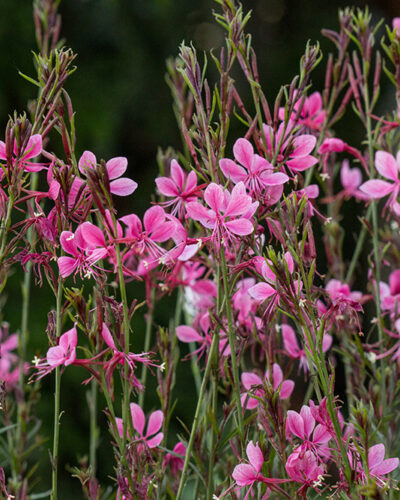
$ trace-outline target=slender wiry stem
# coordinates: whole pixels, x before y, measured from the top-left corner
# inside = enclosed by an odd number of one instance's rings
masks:
[[[228,281],[228,274],[224,250],[222,246],[220,253],[221,269],[223,281],[225,306],[226,308],[226,313],[228,324],[228,335],[232,365],[233,376],[234,380],[234,394],[238,416],[238,429],[241,442],[243,448],[244,444],[243,440],[244,438],[243,412],[241,402],[240,394],[239,371],[238,362],[236,356],[236,352],[234,339],[235,331],[234,333],[231,305],[230,287]]]
[[[144,352],[148,352],[150,348],[153,318],[154,302],[155,293],[155,289],[153,286],[150,293],[150,302],[146,320],[145,340],[144,345]],[[142,366],[140,380],[142,385],[144,389],[139,395],[138,403],[141,407],[143,406],[147,376],[148,370],[144,363]]]
[[[181,499],[187,476],[189,463],[191,456],[198,424],[199,422],[201,408],[203,403],[208,380],[212,365],[215,350],[218,346],[218,336],[214,335],[211,346],[205,370],[198,400],[193,421],[190,437],[186,452],[184,464],[177,494],[176,500],[180,500]]]
[[[60,417],[60,387],[61,377],[60,368],[58,365],[55,370],[55,382],[54,405],[54,418],[53,441],[52,468],[52,487],[51,500],[57,500],[58,467],[58,457],[59,439]],[[59,281],[57,294],[56,315],[56,335],[58,339],[61,334],[62,320],[61,313],[63,290],[63,283],[61,279]]]

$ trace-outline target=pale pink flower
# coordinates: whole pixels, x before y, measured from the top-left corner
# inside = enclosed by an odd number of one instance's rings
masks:
[[[310,154],[313,150],[316,144],[316,139],[313,135],[305,134],[299,135],[293,138],[291,136],[293,125],[288,125],[285,131],[285,125],[282,121],[275,134],[271,126],[264,124],[263,129],[268,153],[271,159],[277,154],[277,163],[283,162],[291,171],[298,172],[304,171],[317,163],[318,159],[314,157]],[[280,144],[280,148],[277,152],[277,150]]]
[[[242,406],[248,409],[254,409],[259,404],[259,400],[256,398],[263,398],[265,394],[264,386],[264,382],[259,376],[252,372],[244,372],[241,376],[242,383],[247,392],[241,395]],[[272,390],[279,393],[279,397],[283,400],[289,398],[294,388],[294,381],[290,380],[283,380],[283,374],[280,366],[276,363],[274,363],[272,369]],[[269,369],[267,370],[265,376],[267,383],[271,385]]]
[[[172,210],[171,214],[176,215],[180,218],[184,217],[186,203],[189,202],[196,201],[197,199],[200,188],[197,184],[197,178],[196,174],[193,170],[188,174],[186,174],[175,159],[172,159],[170,167],[170,177],[159,177],[154,180],[160,193],[165,196],[172,199],[160,204],[166,207],[171,206]]]
[[[158,410],[150,414],[147,425],[146,432],[144,435],[145,424],[146,420],[145,415],[141,407],[135,403],[131,403],[130,408],[133,428],[136,432],[138,436],[128,436],[132,439],[139,442],[138,449],[139,453],[143,452],[146,446],[151,449],[157,447],[161,442],[164,436],[162,432],[160,432],[164,418],[162,411]],[[117,417],[116,422],[119,435],[121,438],[123,435],[123,423],[122,419]],[[130,429],[128,425],[126,429]]]
[[[394,458],[384,459],[385,455],[385,448],[384,444],[378,444],[369,448],[368,453],[368,468],[370,477],[375,480],[375,481],[379,487],[383,487],[387,479],[385,476],[394,470],[399,466],[399,458]],[[353,449],[353,453],[349,453],[350,464],[355,468],[358,474],[358,477],[365,485],[368,481],[368,477],[357,451]]]
[[[120,196],[127,196],[131,194],[136,190],[138,186],[136,182],[126,177],[122,178],[121,177],[125,172],[127,168],[127,158],[123,157],[116,157],[111,159],[105,164],[110,182],[110,193]],[[91,151],[84,151],[78,163],[79,169],[82,173],[86,175],[86,169],[95,169],[97,162],[96,157]]]
[[[400,312],[400,268],[392,272],[389,277],[389,285],[383,282],[380,282],[379,287],[381,298],[382,309],[389,311],[393,314],[397,311],[397,313]]]
[[[205,227],[212,230],[212,239],[217,249],[220,247],[221,240],[226,244],[237,237],[251,234],[254,229],[254,223],[251,219],[258,206],[258,202],[252,202],[252,198],[246,194],[246,190],[242,181],[234,186],[231,194],[227,189],[223,189],[220,185],[213,183],[209,184],[204,193],[204,199],[210,208],[208,209],[198,202],[189,202],[187,205],[187,211],[188,217],[198,221]]]
[[[247,278],[238,281],[235,292],[232,298],[233,305],[238,314],[238,323],[251,330],[253,327],[255,323],[258,329],[262,326],[261,318],[256,316],[257,302],[249,295],[249,289],[254,286],[256,282],[254,278]]]
[[[392,27],[396,32],[397,36],[400,36],[400,17],[396,17],[392,19]]]
[[[324,122],[326,114],[325,110],[323,108],[322,97],[319,92],[315,92],[305,98],[301,111],[298,118],[298,123],[303,125],[308,128],[316,131],[320,130]],[[290,121],[294,121],[301,103],[301,99],[296,102],[294,107],[294,111],[290,117]],[[285,108],[281,107],[279,110],[279,119],[284,121],[285,115]]]
[[[349,162],[346,158],[342,164],[340,172],[340,178],[342,185],[344,189],[343,194],[349,197],[355,197],[359,199],[365,199],[368,197],[358,189],[362,182],[362,173],[360,169],[356,167],[350,168]]]
[[[235,143],[233,147],[233,151],[235,159],[240,165],[229,159],[225,158],[220,160],[219,165],[224,175],[235,184],[242,181],[252,195],[260,195],[267,187],[281,185],[290,180],[286,174],[279,172],[274,173],[272,165],[266,159],[255,153],[252,144],[244,138],[240,138]]]
[[[390,195],[386,204],[388,206],[398,215],[400,215],[400,205],[397,200],[400,188],[399,169],[400,171],[400,150],[397,154],[396,159],[390,153],[383,151],[377,151],[375,155],[375,164],[376,168],[381,175],[392,182],[388,182],[383,180],[377,179],[370,180],[362,184],[359,189],[371,199],[379,199],[388,195]]]

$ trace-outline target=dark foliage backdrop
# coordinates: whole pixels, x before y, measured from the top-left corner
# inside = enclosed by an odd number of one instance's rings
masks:
[[[66,85],[76,111],[78,156],[85,149],[95,151],[98,158],[108,159],[120,155],[128,156],[130,176],[139,183],[139,189],[121,209],[143,213],[150,201],[157,169],[157,148],[180,148],[180,138],[171,107],[170,93],[165,81],[166,59],[177,55],[181,41],[191,42],[200,51],[217,50],[223,43],[222,32],[213,20],[212,9],[219,6],[212,0],[65,0],[60,3],[63,22],[62,32],[67,44],[78,54],[76,61],[78,69]],[[299,59],[308,40],[319,40],[325,53],[331,49],[330,43],[321,36],[321,27],[336,27],[337,9],[347,5],[346,1],[296,0],[244,0],[244,8],[253,10],[249,30],[254,36],[254,46],[259,59],[260,75],[267,97],[274,98],[281,84],[288,83],[297,72]],[[32,52],[35,48],[31,1],[27,0],[0,0],[0,128],[4,131],[9,113],[25,111],[28,100],[35,97],[35,88],[18,76],[18,70],[32,75]],[[84,376],[77,371],[72,374],[67,372],[63,378],[62,407],[72,409],[62,417],[61,441],[60,498],[69,499],[74,495],[81,497],[80,485],[66,470],[66,465],[74,465],[87,449],[87,406],[84,396],[74,389]],[[46,314],[50,306],[45,291],[35,287],[30,325],[30,355],[45,353],[47,342],[44,330],[47,320]],[[19,326],[20,276],[16,274],[0,318],[10,322],[12,331]],[[52,417],[52,381],[50,377],[42,383],[44,388],[39,408],[43,423],[41,434],[50,436]],[[387,20],[400,15],[398,0],[376,0],[368,2],[373,16]],[[178,381],[180,399],[177,408],[183,421],[193,410],[190,385]],[[104,425],[100,454],[100,476],[104,479],[112,473],[107,446],[108,434]],[[52,444],[47,440],[42,449],[38,478],[50,478],[47,449]],[[356,142],[359,137],[353,121],[347,120],[347,130],[341,130],[341,137]],[[156,322],[168,324],[168,301],[156,314]],[[139,320],[134,327],[140,351],[142,326]],[[322,77],[322,70],[314,73],[314,82]],[[148,409],[157,405],[156,401],[147,400]],[[130,294],[140,293],[140,289],[131,289]],[[365,2],[352,2],[357,6],[365,6]],[[392,98],[389,92],[383,100]],[[40,490],[46,489],[42,481]]]

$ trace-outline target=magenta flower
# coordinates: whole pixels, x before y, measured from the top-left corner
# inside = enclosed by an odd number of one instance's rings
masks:
[[[212,239],[217,249],[219,249],[221,240],[226,244],[231,240],[239,236],[245,236],[251,234],[254,228],[254,223],[250,220],[258,206],[258,202],[253,203],[251,197],[246,194],[246,190],[243,182],[238,182],[234,187],[231,193],[229,191],[214,183],[209,184],[204,193],[204,198],[210,209],[208,209],[198,202],[189,202],[187,205],[187,213],[189,217],[200,222],[205,227],[213,230],[212,235]]]
[[[126,177],[122,178],[121,177],[126,171],[128,163],[126,157],[116,157],[109,160],[106,164],[107,173],[110,180],[110,193],[120,196],[127,196],[133,193],[138,186],[136,182]],[[91,151],[84,151],[78,163],[79,169],[82,173],[86,175],[86,169],[91,169],[95,168],[97,163],[96,157]]]
[[[177,216],[182,219],[184,215],[186,203],[189,202],[196,201],[200,187],[197,186],[197,178],[196,174],[193,170],[188,174],[186,174],[175,159],[171,160],[170,173],[170,177],[159,177],[154,180],[160,193],[165,196],[172,199],[168,201],[161,203],[162,206],[171,206],[172,210],[171,214]]]
[[[39,155],[42,151],[42,138],[40,134],[35,134],[30,137],[24,151],[19,159],[22,166],[26,171],[31,172],[36,172],[46,168],[44,164],[30,162],[29,160]],[[0,141],[0,159],[7,160],[6,147],[5,143],[2,141]],[[15,165],[16,161],[17,150],[16,141],[14,141],[14,145],[13,152],[14,156],[12,159],[12,164]]]
[[[288,457],[285,467],[288,474],[291,479],[302,484],[302,488],[306,489],[315,483],[319,484],[324,473],[324,468],[320,466],[317,458],[312,451],[308,450],[304,451],[297,449]]]
[[[63,365],[67,366],[75,363],[76,359],[77,335],[76,324],[73,328],[61,335],[57,346],[49,347],[46,358],[41,360],[35,357],[33,363],[38,370],[37,376],[37,380],[45,376],[58,366]]]
[[[296,335],[292,327],[284,323],[281,327],[282,335],[284,346],[285,351],[288,356],[294,359],[298,359],[300,363],[299,368],[305,371],[309,371],[309,366],[305,350],[300,348],[297,340]],[[333,341],[332,337],[328,334],[323,334],[322,347],[323,352],[327,352],[331,346]]]
[[[250,486],[243,500],[247,500],[255,483],[257,482],[261,482],[268,485],[271,489],[281,490],[277,484],[287,482],[286,479],[267,478],[260,473],[263,465],[264,460],[262,452],[257,442],[255,446],[251,440],[246,447],[246,454],[248,458],[248,464],[240,464],[235,467],[233,471],[232,476],[236,483],[236,484],[240,489],[246,486]]]
[[[267,187],[281,185],[290,180],[286,174],[279,172],[274,173],[272,165],[264,158],[255,153],[252,144],[244,138],[240,138],[234,143],[233,151],[235,159],[241,166],[229,159],[224,158],[220,160],[219,165],[224,175],[235,184],[242,181],[252,195],[260,195]]]
[[[315,425],[316,421],[312,414],[311,408],[305,405],[301,408],[300,413],[290,410],[287,412],[286,425],[286,438],[291,439],[295,436],[301,439],[302,443],[298,449],[300,451],[312,450],[317,455],[321,457],[329,457],[330,453],[327,444],[331,438],[331,434],[326,426],[321,424]]]
[[[174,447],[172,451],[174,453],[167,453],[164,459],[163,465],[165,466],[170,465],[172,475],[177,476],[179,471],[183,469],[184,462],[184,458],[186,454],[186,446],[182,442],[178,442]]]
[[[77,336],[77,332],[75,324],[74,327],[60,336],[58,345],[53,347],[49,348],[46,359],[49,365],[54,368],[63,364],[67,366],[75,362],[76,356]]]
[[[384,476],[391,472],[399,466],[399,458],[394,458],[384,459],[385,455],[385,448],[384,444],[378,444],[369,448],[368,453],[368,464],[369,474],[376,482],[379,487],[384,487],[386,479]],[[363,467],[361,459],[356,451],[349,453],[349,459],[352,466],[357,470],[358,476],[361,480],[363,484],[366,484],[368,480],[367,474]],[[356,457],[355,464],[354,461],[354,456]]]
[[[163,433],[158,431],[161,429],[164,418],[162,411],[158,410],[152,413],[151,414],[147,423],[146,434],[144,434],[144,430],[146,419],[143,411],[139,405],[135,403],[131,403],[130,408],[133,428],[139,436],[128,436],[131,438],[135,438],[136,441],[139,441],[138,450],[139,453],[143,452],[146,446],[151,449],[157,447],[161,442],[163,438]],[[117,417],[116,421],[118,432],[121,438],[123,435],[123,423],[122,419]]]
[[[313,135],[305,134],[299,135],[293,139],[290,135],[293,125],[288,125],[285,131],[285,125],[282,121],[275,135],[271,126],[264,124],[263,129],[269,155],[272,159],[276,153],[280,144],[280,148],[277,155],[277,163],[284,162],[289,169],[295,172],[300,172],[305,170],[316,164],[319,160],[310,154],[313,150],[316,144],[316,139]]]
[[[75,274],[79,272],[81,276],[88,277],[93,275],[96,276],[94,265],[97,261],[105,257],[108,253],[107,248],[93,248],[93,245],[88,242],[82,234],[82,225],[77,228],[74,234],[70,231],[64,231],[61,233],[60,240],[61,245],[64,251],[73,257],[63,256],[59,257],[57,262],[61,276],[65,278],[73,273]]]
[[[396,159],[389,153],[384,151],[378,151],[375,155],[375,165],[379,173],[393,183],[378,179],[370,180],[362,184],[359,189],[371,199],[378,199],[390,195],[386,205],[390,207],[397,215],[400,215],[400,205],[397,201],[397,197],[399,193],[400,187],[399,171],[400,169],[400,152],[398,152]]]
[[[263,399],[265,393],[263,380],[257,375],[251,372],[244,372],[241,377],[242,383],[247,392],[247,393],[242,394],[241,398],[243,407],[247,409],[254,409],[259,404],[259,400],[255,397],[251,396],[253,395]],[[280,366],[276,363],[274,363],[272,369],[272,385],[273,391],[279,393],[279,397],[283,400],[289,398],[294,388],[294,381],[290,380],[283,380],[283,374]],[[271,384],[269,370],[267,370],[265,377],[268,383]],[[252,390],[256,385],[256,389]]]
[[[303,125],[308,128],[316,131],[320,130],[324,122],[326,114],[325,110],[323,108],[322,97],[319,92],[315,92],[305,98],[301,111],[298,118],[298,123]],[[294,111],[289,119],[293,122],[298,112],[301,101],[301,99],[294,105]],[[279,108],[279,119],[284,121],[285,115],[285,108]]]

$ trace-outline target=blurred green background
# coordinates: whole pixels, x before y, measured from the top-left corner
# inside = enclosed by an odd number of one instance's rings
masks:
[[[77,155],[86,149],[94,151],[97,157],[107,159],[122,155],[129,159],[129,175],[139,183],[139,190],[121,206],[122,213],[135,212],[141,215],[148,208],[157,170],[156,157],[158,147],[180,149],[180,137],[172,110],[169,89],[165,82],[166,58],[177,55],[181,41],[192,42],[199,51],[219,48],[223,43],[223,33],[213,20],[212,9],[218,9],[218,5],[210,0],[62,0],[60,8],[63,20],[62,35],[78,56],[76,62],[78,69],[71,77],[66,87],[72,99],[76,113]],[[333,49],[332,44],[323,38],[320,32],[322,27],[337,29],[337,8],[347,6],[348,2],[333,0],[244,0],[244,10],[253,9],[253,15],[247,29],[252,33],[259,64],[261,82],[267,97],[273,100],[281,84],[288,83],[298,71],[298,62],[307,41],[320,41],[324,54]],[[32,50],[36,50],[32,17],[32,8],[29,0],[0,0],[0,129],[4,131],[8,117],[15,109],[19,112],[25,111],[27,101],[35,96],[35,88],[18,76],[18,70],[33,76]],[[84,392],[79,385],[86,374],[79,370],[69,369],[62,377],[62,407],[65,411],[61,426],[60,498],[82,497],[79,483],[65,470],[66,466],[77,464],[77,457],[86,454],[88,449],[88,412]],[[42,481],[36,491],[44,491],[50,487],[50,471],[47,448],[51,448],[53,379],[49,377],[43,381],[42,398],[37,410],[43,422],[41,434],[50,437],[37,457],[41,464],[37,476]],[[52,305],[46,286],[42,291],[35,286],[30,323],[30,354],[45,354],[47,342],[44,330],[47,323],[47,312]],[[12,277],[7,293],[7,302],[2,315],[14,331],[19,328],[21,274],[17,273]],[[99,478],[108,482],[106,476],[113,473],[104,414],[100,412],[99,419],[102,424],[101,446],[99,452]],[[193,387],[178,378],[175,396],[179,394],[178,411],[182,419],[189,423],[193,410]],[[397,0],[375,0],[368,3],[375,19],[384,17],[389,24],[392,17],[400,16],[400,6]],[[358,123],[350,116],[337,134],[356,144],[363,133]],[[156,311],[155,324],[168,325],[169,307],[164,305]],[[312,75],[315,88],[321,88],[323,80],[323,65]],[[150,396],[146,401],[146,410],[155,409],[158,401]],[[138,318],[134,327],[139,339],[144,327]],[[384,90],[381,102],[390,102],[392,95],[389,90]],[[132,295],[144,293],[139,287],[129,289]],[[357,6],[366,6],[365,2],[352,2]],[[241,75],[238,70],[237,79],[240,85]],[[172,436],[170,446],[176,439]]]

